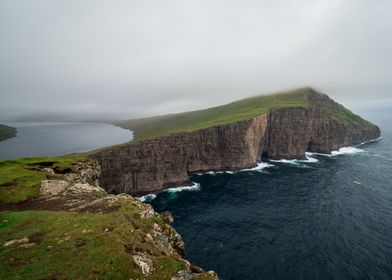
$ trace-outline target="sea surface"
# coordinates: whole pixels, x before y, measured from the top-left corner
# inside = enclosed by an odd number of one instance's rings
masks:
[[[309,154],[309,161],[268,161],[260,164],[258,168],[240,172],[210,173],[192,176],[193,186],[182,188],[174,188],[156,195],[152,195],[142,198],[152,204],[157,211],[169,210],[175,218],[174,226],[183,237],[186,245],[186,258],[207,270],[215,270],[222,279],[358,279],[392,279],[392,121],[391,114],[367,114],[366,117],[380,126],[382,131],[382,140],[357,147],[349,147],[335,152],[330,156]]]
[[[58,123],[60,122],[50,123],[46,122],[22,123],[4,123],[17,128],[17,136],[0,142],[0,159],[10,159],[24,157],[59,156],[74,153],[85,152],[111,145],[123,143],[131,140],[133,136],[132,132],[106,123],[77,122],[69,123]]]

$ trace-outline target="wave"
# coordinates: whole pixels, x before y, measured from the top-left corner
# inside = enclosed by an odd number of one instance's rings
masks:
[[[212,171],[202,172],[196,173],[196,175],[201,176],[207,174],[211,175],[222,174],[233,174],[237,172],[235,171],[226,170],[224,171]]]
[[[137,198],[139,201],[144,202],[150,202],[156,198],[158,196],[155,194],[148,194]]]
[[[200,184],[198,183],[193,182],[193,184],[189,186],[182,186],[170,188],[169,188],[164,191],[171,193],[186,191],[195,191],[200,190]]]
[[[243,171],[259,171],[266,168],[274,166],[274,165],[271,164],[266,162],[261,162],[257,163],[257,166],[252,168],[240,170]]]
[[[334,151],[330,151],[332,152],[330,154],[311,152],[307,152],[310,156],[314,155],[330,157],[338,156],[343,155],[351,155],[358,154],[366,152],[365,150],[358,148],[354,146],[351,146],[347,147],[343,147],[338,150]]]
[[[380,140],[383,138],[381,137],[378,138],[366,141],[354,146],[349,146],[340,148],[339,150],[333,151],[332,150],[330,154],[311,152],[307,152],[306,154],[311,155],[309,156],[315,155],[332,157],[334,156],[345,155],[349,155],[358,154],[366,152],[366,151],[360,148],[361,146],[369,143],[381,141]]]
[[[365,150],[357,148],[358,147],[343,147],[336,151],[332,151],[331,154],[332,156],[345,155],[364,153],[365,151]]]
[[[312,155],[306,152],[305,155],[307,159],[305,160],[301,160],[301,162],[314,163],[318,162],[320,161],[316,158],[312,157]]]
[[[270,161],[274,162],[290,164],[296,165],[300,165],[303,166],[302,162],[303,163],[316,163],[320,161],[316,158],[315,158],[311,156],[315,154],[314,153],[310,153],[306,152],[305,155],[306,159],[302,160],[297,159],[287,160],[289,159],[271,160]]]
[[[361,146],[369,143],[376,142],[380,141],[382,138],[381,136],[379,137],[378,138],[366,141],[365,141],[358,145],[356,146]]]

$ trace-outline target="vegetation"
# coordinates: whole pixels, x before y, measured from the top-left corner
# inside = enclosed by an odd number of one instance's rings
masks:
[[[0,279],[138,279],[145,279],[139,267],[137,267],[132,258],[131,248],[137,246],[139,250],[153,253],[156,257],[153,259],[155,270],[147,279],[169,279],[178,271],[184,269],[184,264],[175,258],[163,255],[151,242],[143,240],[145,234],[153,228],[154,218],[133,220],[132,211],[136,211],[129,205],[111,213],[90,213],[39,211],[0,212],[0,242],[2,246],[0,253]],[[16,245],[4,246],[5,242],[15,239],[20,239],[29,237],[29,243],[34,245]]]
[[[75,157],[17,159],[17,160],[0,161],[0,206],[4,211],[0,211],[0,279],[145,279],[158,280],[165,279],[170,279],[186,266],[184,261],[174,254],[167,254],[158,246],[149,234],[158,227],[164,232],[170,231],[169,226],[158,216],[145,217],[141,215],[142,205],[134,200],[124,197],[118,197],[118,200],[109,202],[104,200],[96,204],[94,210],[76,212],[64,211],[61,204],[55,203],[49,204],[48,211],[8,211],[11,209],[27,209],[22,207],[18,208],[18,203],[39,196],[39,184],[46,179],[60,179],[67,173],[76,171],[76,164],[87,161],[87,157]],[[133,255],[139,252],[147,254],[152,262],[153,270],[149,275],[143,275],[143,271],[135,262]],[[195,279],[211,279],[212,277],[201,270]],[[30,200],[28,205],[34,204],[34,200]]]
[[[333,117],[339,121],[344,123],[347,124],[355,124],[359,122],[359,121],[366,122],[368,123],[369,122],[363,119],[359,116],[355,114],[351,111],[343,106],[339,104],[337,104],[338,106],[333,110],[332,117]]]
[[[50,178],[61,178],[63,174],[73,171],[77,162],[88,160],[84,157],[48,157],[46,158],[31,158],[11,160],[0,161],[0,203],[14,203],[24,201],[38,196],[40,183],[44,180]],[[55,173],[55,175],[43,169],[50,167]]]
[[[16,128],[8,126],[1,124],[0,125],[0,141],[3,141],[9,138],[15,137],[17,133],[17,132]]]
[[[117,122],[116,124],[122,127],[130,129],[134,131],[135,140],[141,140],[155,138],[181,132],[189,132],[219,125],[231,123],[237,121],[249,119],[259,115],[268,113],[271,110],[286,107],[307,107],[306,97],[312,89],[308,88],[303,88],[266,96],[258,96],[245,99],[221,106],[210,108],[203,110],[160,116],[149,118],[130,120]]]
[[[363,120],[352,112],[341,105],[336,103],[327,96],[317,92],[313,89],[308,87],[298,89],[270,95],[259,96],[248,98],[220,106],[196,111],[139,119],[129,120],[117,122],[115,124],[134,131],[134,141],[156,138],[173,134],[184,132],[190,132],[214,126],[222,125],[238,121],[250,119],[256,116],[268,113],[274,110],[287,107],[308,107],[309,105],[316,106],[320,105],[330,116],[340,122],[347,124],[354,124]],[[310,95],[318,97],[316,98],[309,98]]]

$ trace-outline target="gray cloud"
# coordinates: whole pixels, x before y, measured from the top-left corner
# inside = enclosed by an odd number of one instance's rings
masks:
[[[22,115],[43,114],[75,114],[100,118],[120,118],[144,116],[202,108],[224,103],[252,95],[306,85],[315,86],[340,101],[351,103],[357,100],[363,104],[391,104],[392,74],[392,2],[388,0],[297,0],[260,1],[197,0],[157,1],[39,0],[0,0],[0,119],[14,119]]]

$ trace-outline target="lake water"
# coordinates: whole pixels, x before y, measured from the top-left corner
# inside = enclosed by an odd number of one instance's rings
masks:
[[[175,218],[174,226],[183,237],[186,245],[186,259],[208,270],[215,270],[222,279],[354,279],[392,279],[392,126],[390,115],[369,115],[370,119],[381,126],[383,137],[380,141],[354,148],[344,149],[332,156],[311,155],[312,160],[305,162],[267,162],[262,169],[232,173],[196,175],[190,178],[196,183],[193,187],[174,189],[160,193],[150,202],[157,211],[169,210]]]
[[[98,123],[81,122],[77,123],[5,123],[17,128],[17,137],[11,138],[0,142],[0,159],[8,159],[24,157],[59,156],[74,153],[84,152],[100,148],[111,145],[123,143],[131,140],[133,136],[132,132],[106,123]]]

